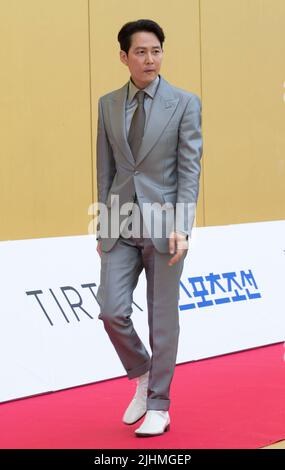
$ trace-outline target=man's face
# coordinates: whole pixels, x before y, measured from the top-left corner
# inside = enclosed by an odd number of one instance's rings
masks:
[[[131,37],[131,46],[127,55],[124,51],[120,51],[120,58],[123,63],[128,66],[133,81],[138,88],[144,88],[157,77],[159,73],[163,56],[163,52],[158,38],[154,33],[141,31],[141,32],[134,33]]]

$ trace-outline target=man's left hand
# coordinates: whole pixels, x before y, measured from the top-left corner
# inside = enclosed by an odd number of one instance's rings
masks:
[[[180,260],[184,254],[188,249],[188,244],[187,235],[179,232],[171,232],[169,238],[169,250],[170,254],[174,254],[174,256],[169,260],[168,265],[171,266]]]

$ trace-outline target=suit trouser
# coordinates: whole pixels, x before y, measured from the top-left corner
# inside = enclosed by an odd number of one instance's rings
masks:
[[[182,273],[186,251],[180,261],[172,266],[168,266],[168,262],[173,255],[158,252],[154,247],[151,238],[131,237],[127,238],[121,235],[110,252],[102,252],[100,282],[97,297],[100,307],[99,319],[103,320],[104,327],[127,373],[129,379],[137,377],[150,370],[147,399],[147,409],[168,410],[170,405],[169,392],[176,362],[179,333],[180,329],[178,308],[179,294],[179,281]],[[132,309],[133,292],[138,282],[139,276],[143,269],[145,269],[147,288],[148,321],[149,329],[149,342],[152,353],[151,358],[135,329],[131,319]]]

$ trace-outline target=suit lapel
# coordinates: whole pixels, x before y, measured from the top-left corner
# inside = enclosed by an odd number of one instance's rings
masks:
[[[171,87],[161,78],[158,88],[153,100],[149,116],[142,141],[142,143],[137,156],[136,162],[140,164],[156,143],[173,115],[179,100],[178,98],[174,99]]]
[[[125,110],[128,88],[128,83],[126,83],[115,95],[111,97],[110,108],[109,113],[110,121],[113,132],[115,139],[123,154],[130,162],[130,163],[134,164],[134,159],[129,145],[126,137],[125,114]]]
[[[160,82],[155,94],[146,126],[141,146],[140,148],[135,162],[126,136],[125,117],[125,110],[128,88],[128,82],[123,86],[112,99],[110,113],[111,126],[118,145],[120,146],[122,152],[130,162],[132,165],[141,163],[155,144],[159,138],[172,116],[178,104],[179,98],[174,98],[171,86],[160,75]]]

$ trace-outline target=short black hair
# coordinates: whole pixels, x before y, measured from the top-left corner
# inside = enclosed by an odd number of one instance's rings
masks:
[[[131,35],[137,32],[144,31],[151,32],[155,34],[159,40],[162,48],[163,47],[163,43],[165,39],[165,35],[162,29],[155,21],[147,19],[141,19],[129,22],[123,25],[118,34],[117,38],[120,44],[121,50],[125,51],[127,54],[131,46]]]

